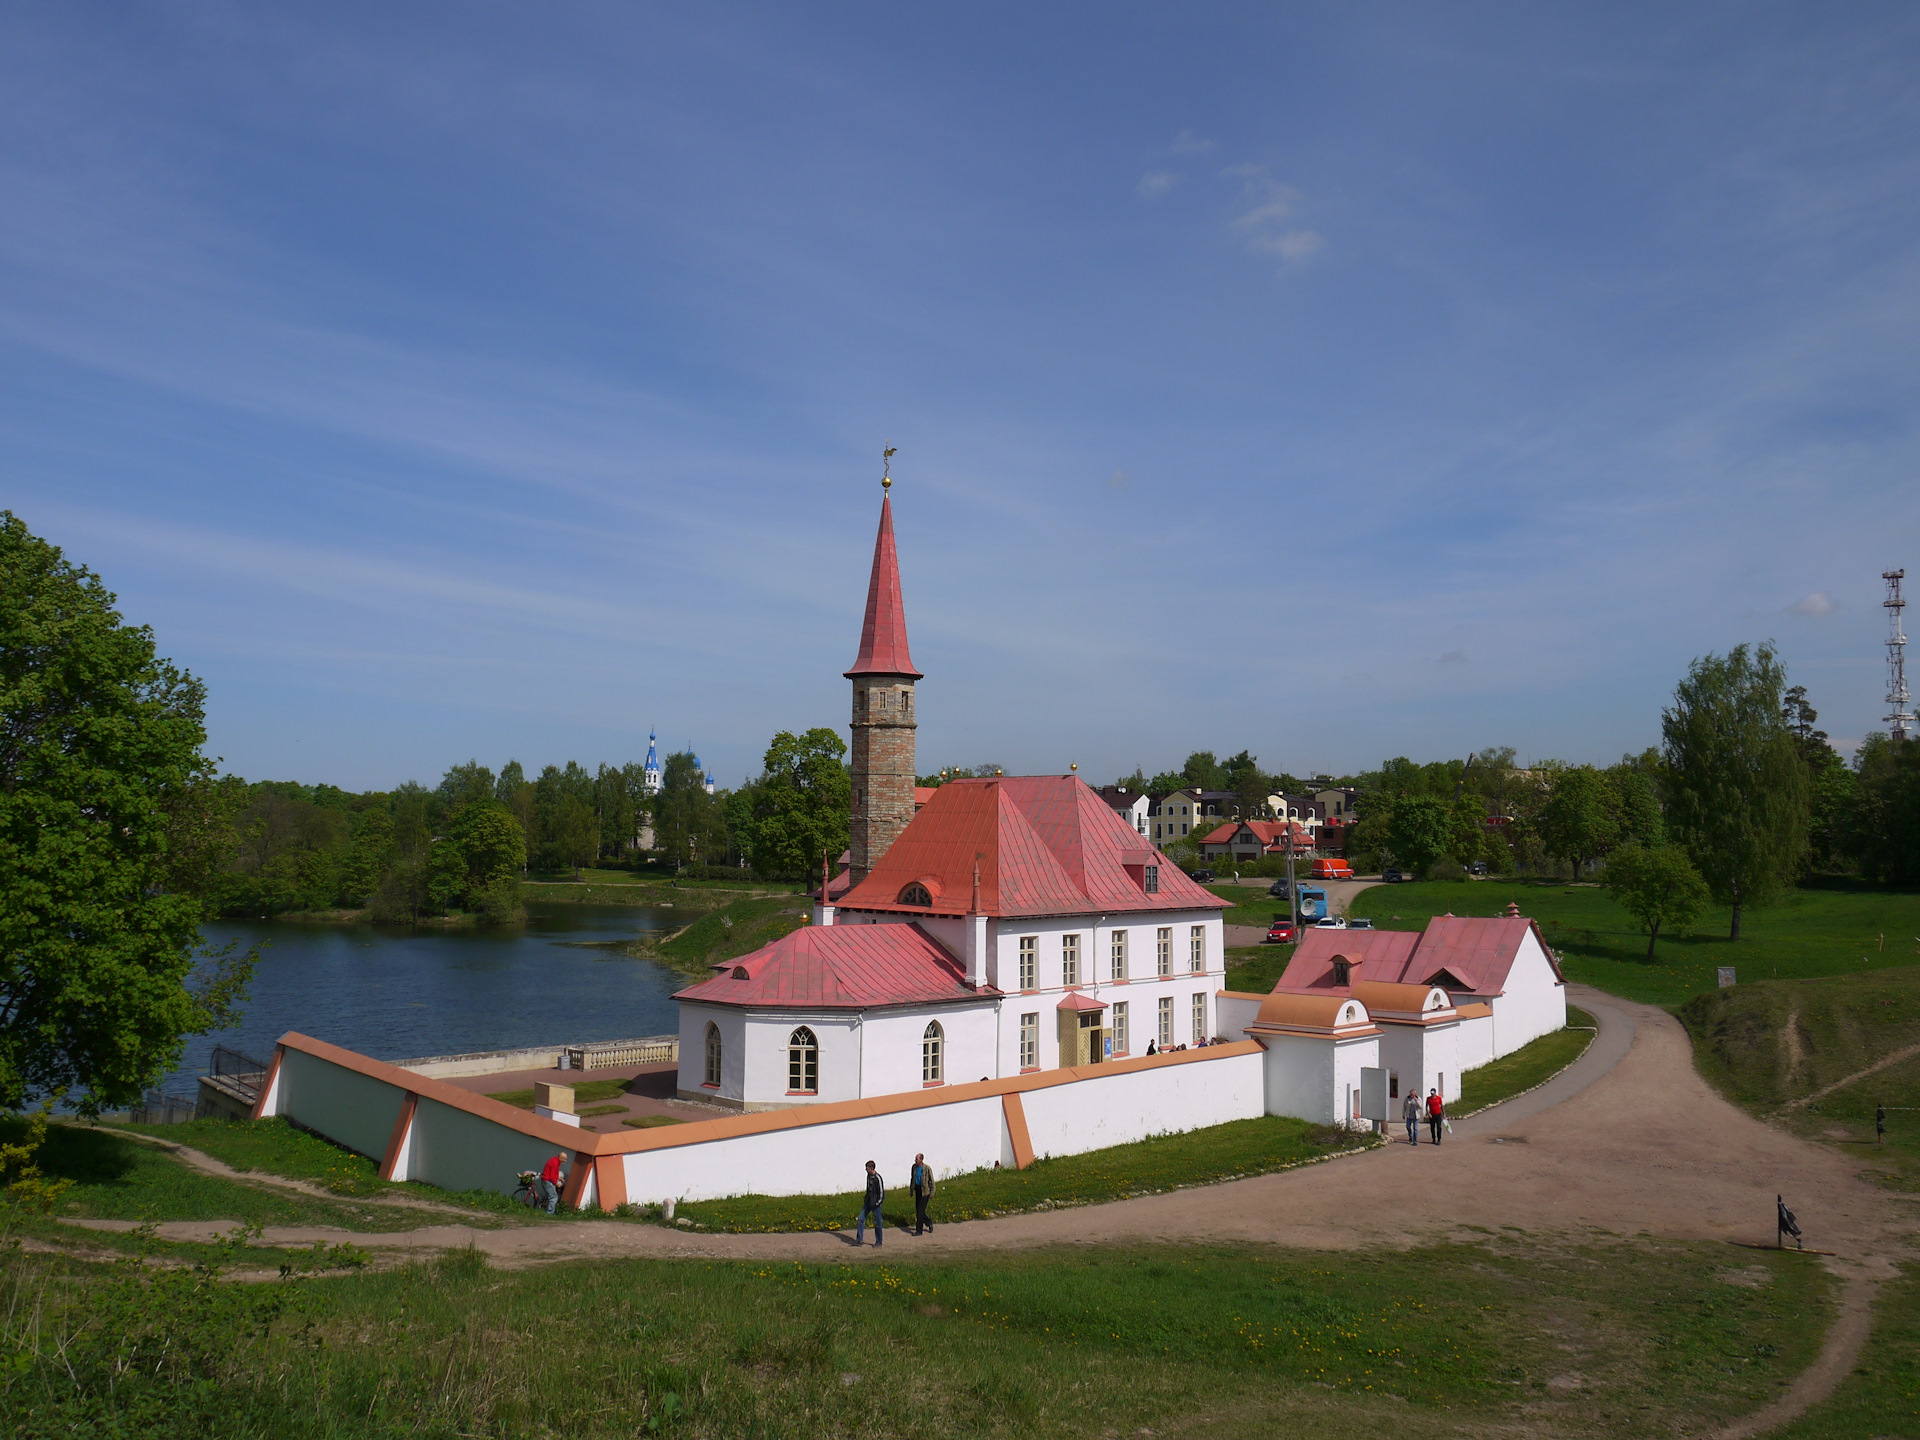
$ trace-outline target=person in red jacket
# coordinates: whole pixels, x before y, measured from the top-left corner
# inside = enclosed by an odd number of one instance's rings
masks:
[[[557,1153],[549,1158],[540,1174],[540,1181],[546,1200],[546,1210],[549,1215],[555,1214],[564,1177],[562,1156]]]
[[[1444,1103],[1437,1089],[1430,1089],[1426,1104],[1428,1120],[1432,1145],[1441,1144],[1442,1132],[1445,1121]]]

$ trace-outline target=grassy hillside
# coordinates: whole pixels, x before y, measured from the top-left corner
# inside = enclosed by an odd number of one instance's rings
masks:
[[[799,928],[812,909],[806,896],[790,894],[736,899],[699,917],[683,930],[646,952],[704,980],[708,966],[751,952]]]
[[[1729,912],[1711,910],[1689,937],[1661,938],[1654,962],[1645,961],[1646,937],[1627,914],[1596,887],[1497,879],[1462,883],[1432,882],[1372,887],[1355,897],[1351,914],[1370,917],[1384,929],[1420,929],[1435,914],[1497,916],[1511,899],[1539,923],[1570,978],[1636,1000],[1673,1007],[1716,988],[1716,966],[1734,965],[1742,982],[1865,973],[1914,965],[1920,957],[1920,895],[1845,888],[1802,889],[1791,893],[1781,904],[1743,916],[1743,939],[1736,945],[1727,940]]]
[[[1920,1053],[1865,1074],[1869,1068],[1909,1050],[1920,1051],[1920,965],[1849,976],[1805,981],[1764,981],[1699,996],[1678,1011],[1694,1039],[1696,1062],[1704,1075],[1733,1102],[1785,1125],[1809,1139],[1844,1147],[1850,1155],[1874,1166],[1904,1188],[1920,1189]],[[1875,1103],[1888,1105],[1888,1141],[1883,1150],[1873,1144]]]

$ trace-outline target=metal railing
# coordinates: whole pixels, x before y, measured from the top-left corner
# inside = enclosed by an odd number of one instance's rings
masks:
[[[195,1119],[196,1101],[175,1096],[167,1096],[156,1090],[147,1090],[141,1103],[131,1108],[130,1119],[135,1124],[169,1124],[182,1123]]]

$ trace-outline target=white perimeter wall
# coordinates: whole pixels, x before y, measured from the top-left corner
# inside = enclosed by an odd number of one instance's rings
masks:
[[[1493,1017],[1489,1015],[1462,1019],[1459,1023],[1456,1034],[1457,1061],[1461,1071],[1470,1070],[1486,1063],[1495,1058],[1493,1050]]]
[[[1402,1098],[1411,1084],[1423,1100],[1430,1089],[1439,1089],[1444,1101],[1450,1105],[1459,1098],[1460,1091],[1460,1072],[1464,1067],[1459,1055],[1458,1038],[1459,1022],[1430,1026],[1402,1025],[1375,1019],[1380,1029],[1380,1065],[1399,1074]],[[1400,1119],[1397,1112],[1389,1120]]]
[[[378,1162],[383,1158],[407,1091],[399,1087],[299,1051],[284,1049],[268,1113],[284,1116]]]
[[[1264,1100],[1264,1056],[1258,1052],[1227,1057],[1214,1062],[1114,1074],[1097,1080],[1030,1091],[1022,1097],[1035,1157],[1070,1155],[1133,1141],[1152,1135],[1200,1128],[1266,1114]]]
[[[1267,1047],[1265,1073],[1265,1113],[1293,1116],[1323,1124],[1345,1123],[1351,1115],[1351,1096],[1358,1092],[1361,1069],[1381,1066],[1379,1035],[1340,1042],[1318,1036],[1268,1034],[1260,1037]]]

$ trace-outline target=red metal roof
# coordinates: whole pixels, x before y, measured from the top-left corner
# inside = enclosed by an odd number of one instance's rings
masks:
[[[1057,1005],[1056,1009],[1070,1012],[1101,1011],[1107,1008],[1106,1003],[1076,991],[1070,991]]]
[[[924,883],[935,898],[930,913],[958,915],[970,912],[975,865],[979,872],[979,913],[1004,917],[1226,908],[1224,903],[1146,847],[1134,828],[1076,776],[1042,776],[952,780],[938,788],[872,870],[841,902],[848,909],[896,912],[904,916],[929,913],[929,907],[900,906],[897,896],[912,882]],[[1144,866],[1158,866],[1158,894],[1143,891]]]
[[[1350,989],[1351,984],[1367,982],[1439,984],[1453,992],[1489,997],[1501,994],[1524,937],[1531,931],[1539,939],[1533,920],[1525,917],[1457,917],[1451,915],[1432,918],[1423,932],[1307,928],[1276,989],[1291,991]],[[1333,961],[1344,957],[1351,965],[1348,988],[1333,984]],[[1542,938],[1540,942],[1557,979],[1563,979],[1553,956]]]
[[[806,926],[750,955],[717,968],[716,977],[678,992],[675,999],[734,1005],[845,1008],[987,999],[999,993],[988,987],[977,991],[965,986],[962,966],[939,944],[911,923]]]
[[[1243,827],[1252,833],[1266,851],[1285,851],[1287,831],[1292,828],[1296,850],[1313,849],[1314,840],[1309,831],[1297,822],[1285,821],[1247,821],[1226,823],[1200,839],[1199,844],[1227,845]]]
[[[880,674],[922,678],[911,660],[906,629],[889,495],[883,501],[875,547],[859,653],[852,667],[844,675]]]

